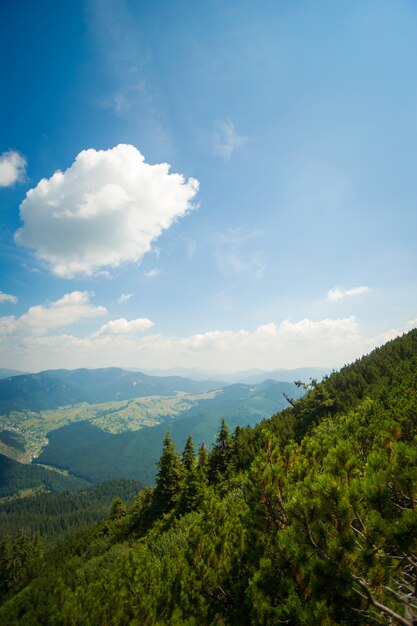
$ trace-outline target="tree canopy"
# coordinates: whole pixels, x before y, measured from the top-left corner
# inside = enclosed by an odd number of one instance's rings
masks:
[[[167,434],[164,439],[155,488],[142,490],[132,505],[125,506],[118,500],[113,504],[110,517],[37,558],[39,569],[22,569],[15,579],[10,573],[11,554],[19,555],[31,539],[11,539],[1,549],[3,606],[0,610],[0,622],[9,625],[105,624],[158,625],[293,625],[358,626],[376,624],[416,625],[417,616],[417,331],[411,331],[320,382],[312,381],[306,395],[289,408],[253,428],[239,428],[230,433],[225,422],[221,422],[215,446],[209,451],[202,445],[196,458],[191,438],[180,455]]]

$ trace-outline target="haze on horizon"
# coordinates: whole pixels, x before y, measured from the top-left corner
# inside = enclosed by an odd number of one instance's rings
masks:
[[[337,368],[417,325],[416,172],[417,50],[417,5],[410,1],[305,2],[214,0],[210,3],[172,2],[137,3],[126,0],[87,0],[66,5],[43,0],[35,4],[4,3],[0,10],[3,96],[0,100],[0,367],[31,371],[43,369],[116,366],[146,370],[180,367],[229,372],[250,369]]]

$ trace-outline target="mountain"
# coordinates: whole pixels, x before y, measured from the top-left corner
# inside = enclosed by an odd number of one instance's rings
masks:
[[[203,449],[196,455],[189,439],[181,456],[169,436],[165,436],[154,489],[144,489],[131,506],[115,500],[108,519],[89,528],[43,555],[37,538],[23,533],[0,542],[1,587],[0,623],[15,626],[26,624],[126,624],[255,626],[279,624],[345,626],[395,625],[414,626],[417,622],[417,330],[412,331],[319,382],[312,383],[307,393],[289,407],[253,427],[236,429],[231,435],[223,422],[211,453]]]
[[[312,367],[308,367],[293,369],[281,369],[270,371],[266,370],[254,369],[236,372],[222,372],[218,371],[177,367],[169,370],[155,369],[145,371],[148,375],[161,376],[175,375],[184,376],[196,380],[221,380],[231,384],[239,383],[250,384],[256,384],[268,380],[274,380],[282,382],[292,382],[299,380],[307,383],[312,379],[316,379],[320,380],[326,375],[330,373],[330,368]]]
[[[22,491],[29,491],[38,489],[55,492],[79,489],[87,486],[89,482],[79,478],[57,471],[53,468],[47,469],[38,465],[33,465],[20,463],[0,454],[0,498],[17,494]]]
[[[105,431],[88,421],[77,422],[52,431],[48,435],[49,442],[35,462],[63,468],[78,476],[93,482],[123,477],[139,479],[148,484],[153,483],[164,434],[169,432],[177,446],[182,447],[190,433],[197,444],[204,442],[210,445],[214,442],[219,423],[224,417],[232,428],[238,425],[244,426],[255,424],[272,413],[288,405],[283,394],[300,397],[302,391],[290,383],[279,383],[275,381],[265,381],[258,385],[247,385],[237,384],[224,387],[212,398],[201,400],[192,407],[173,419],[166,420],[156,426],[115,434]]]
[[[279,381],[292,382],[301,380],[302,382],[307,383],[312,379],[321,380],[326,375],[330,373],[329,369],[317,367],[306,367],[289,370],[281,369],[270,371],[262,371],[240,372],[235,375],[239,382],[250,384],[256,384],[268,379]],[[226,382],[233,382],[230,377]]]
[[[4,536],[24,530],[33,533],[38,533],[48,544],[53,543],[73,532],[108,517],[111,505],[116,496],[130,503],[143,486],[140,482],[131,480],[113,480],[97,485],[72,491],[67,490],[52,493],[48,492],[37,493],[23,497],[6,498],[0,501],[0,536]]]
[[[20,371],[11,369],[4,368],[0,368],[0,380],[24,374],[25,372]]]
[[[0,411],[4,413],[29,410],[34,411],[51,409],[66,405],[72,405],[84,402],[95,403],[149,396],[169,396],[178,392],[191,393],[202,393],[223,387],[224,383],[216,381],[195,381],[177,376],[156,377],[147,375],[140,372],[132,372],[118,368],[102,368],[104,369],[50,370],[34,374],[19,375],[0,381]]]

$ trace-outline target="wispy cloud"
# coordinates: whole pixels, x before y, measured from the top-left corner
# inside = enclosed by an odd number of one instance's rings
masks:
[[[216,237],[214,248],[214,254],[217,265],[223,274],[241,274],[245,273],[253,276],[256,278],[261,278],[265,270],[265,264],[263,260],[262,252],[252,245],[252,241],[260,237],[263,234],[258,230],[254,230],[247,232],[240,228],[236,228],[227,230]]]
[[[124,303],[128,301],[132,298],[133,294],[134,293],[130,293],[128,294],[121,294],[121,295],[117,300],[118,303],[120,304]]]
[[[18,300],[16,296],[0,291],[0,303],[9,302],[15,304],[16,304]]]
[[[189,237],[186,241],[186,249],[187,257],[191,259],[194,255],[197,249],[197,244],[195,240],[190,238]]]
[[[0,155],[0,187],[8,187],[13,185],[17,182],[23,181],[25,177],[27,161],[20,153],[14,150],[10,150]]]
[[[111,111],[115,116],[128,118],[130,124],[141,128],[142,134],[146,132],[152,139],[152,146],[158,145],[166,154],[173,154],[171,140],[153,87],[154,81],[154,73],[152,52],[145,35],[127,0],[87,0],[90,33],[97,52],[99,66],[106,75],[106,90],[96,100],[99,107]]]
[[[219,156],[225,159],[229,159],[234,152],[249,141],[248,137],[238,134],[232,121],[228,118],[225,120],[216,120],[215,127],[212,136],[212,151],[214,155]]]
[[[160,272],[160,270],[156,268],[152,268],[152,269],[145,273],[145,277],[150,279],[154,278],[158,276]]]
[[[344,289],[337,287],[330,289],[327,294],[327,300],[331,301],[335,301],[343,299],[343,298],[355,296],[367,293],[370,291],[370,288],[366,286],[361,286],[348,289]]]

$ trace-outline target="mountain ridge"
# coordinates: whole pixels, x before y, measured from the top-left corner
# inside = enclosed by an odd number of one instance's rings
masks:
[[[177,376],[155,377],[139,372],[132,372],[115,367],[93,369],[79,368],[75,370],[47,370],[32,374],[23,374],[0,381],[0,412],[30,410],[34,411],[57,408],[61,406],[72,405],[84,402],[95,403],[117,400],[121,400],[154,395],[165,396],[173,395],[178,392],[191,393],[201,393],[214,390],[225,385],[220,381],[197,381]]]
[[[125,624],[257,626],[278,624],[345,626],[371,626],[376,623],[414,626],[417,619],[416,585],[417,570],[417,329],[391,342],[319,382],[313,380],[303,398],[292,401],[291,406],[250,428],[236,428],[232,434],[222,421],[212,451],[200,447],[197,455],[189,438],[182,453],[177,452],[170,436],[165,435],[154,488],[145,488],[130,506],[114,500],[109,519],[80,533],[42,558],[35,540],[26,539],[28,557],[39,555],[29,575],[12,556],[21,553],[22,538],[4,543],[3,559],[11,574],[1,590],[6,601],[0,609],[0,622],[12,626],[24,624],[106,624],[110,615],[114,626]]]

